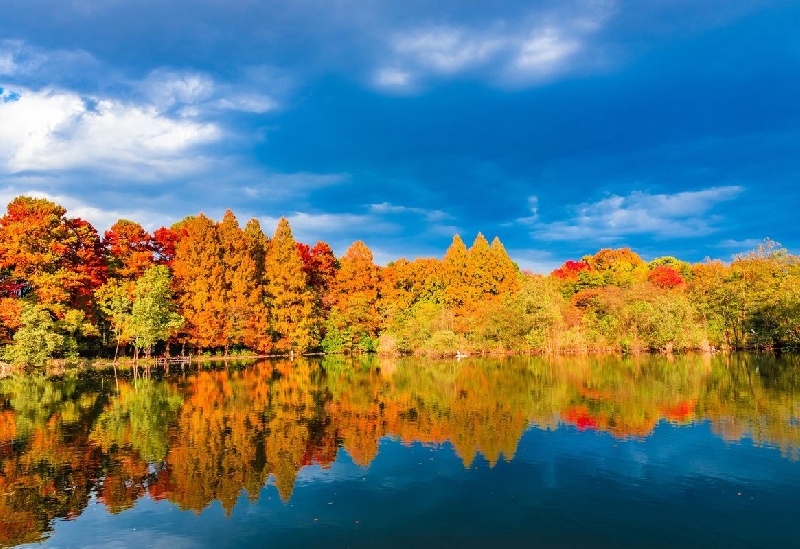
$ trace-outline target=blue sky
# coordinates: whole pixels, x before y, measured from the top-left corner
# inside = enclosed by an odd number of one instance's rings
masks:
[[[797,254],[800,244],[796,210],[800,207],[800,7],[797,1],[702,0],[416,1],[299,0],[282,2],[247,0],[3,0],[0,29],[0,198],[5,202],[22,193],[48,197],[104,230],[119,218],[135,219],[151,230],[201,211],[218,220],[229,207],[242,221],[257,216],[269,235],[280,215],[288,216],[297,239],[311,243],[324,239],[341,255],[354,239],[366,241],[380,264],[399,257],[442,256],[456,232],[469,244],[478,231],[500,238],[520,266],[541,272],[604,247],[630,246],[648,260],[666,254],[697,262],[707,256],[726,260],[769,236]]]

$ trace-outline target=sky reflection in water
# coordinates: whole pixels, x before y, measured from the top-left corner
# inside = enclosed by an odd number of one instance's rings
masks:
[[[461,363],[400,361],[302,363],[272,363],[188,372],[156,380],[122,381],[117,395],[111,378],[94,375],[47,382],[31,378],[0,381],[3,395],[0,512],[2,544],[35,540],[47,526],[47,517],[74,517],[56,521],[44,547],[191,547],[250,546],[299,547],[322,543],[336,547],[407,546],[717,546],[742,547],[789,543],[800,534],[795,518],[800,508],[800,470],[796,359],[744,355],[729,357],[636,358],[467,360]],[[23,396],[39,395],[37,407],[23,404]]]

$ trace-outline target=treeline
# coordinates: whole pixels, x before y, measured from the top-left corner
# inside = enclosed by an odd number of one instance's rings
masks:
[[[449,355],[454,353],[646,351],[759,347],[780,348],[800,344],[800,261],[771,240],[727,263],[718,260],[692,264],[667,256],[647,262],[629,249],[608,249],[565,264],[545,277],[520,271],[496,237],[490,244],[480,233],[468,249],[457,234],[442,258],[399,259],[383,267],[375,266],[370,248],[358,240],[338,259],[324,241],[312,246],[296,242],[284,217],[269,238],[254,218],[242,228],[230,210],[217,222],[201,214],[149,233],[134,221],[120,220],[101,236],[87,221],[68,217],[64,208],[47,200],[21,196],[12,201],[0,221],[0,339],[8,363],[39,365],[54,357],[172,354],[284,354],[309,352]]]

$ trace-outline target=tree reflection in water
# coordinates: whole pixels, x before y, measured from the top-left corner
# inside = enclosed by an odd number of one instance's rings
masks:
[[[752,440],[755,445],[776,447],[789,459],[798,460],[800,445],[799,357],[742,354],[709,356],[565,357],[527,357],[449,361],[336,357],[319,360],[269,361],[212,367],[151,379],[121,381],[96,373],[48,379],[38,375],[0,379],[0,545],[11,545],[38,540],[50,531],[52,519],[77,517],[94,497],[115,514],[129,508],[145,495],[199,513],[217,499],[229,515],[242,491],[256,500],[267,483],[274,483],[282,500],[290,500],[299,470],[314,463],[324,468],[334,462],[341,447],[356,464],[366,467],[377,457],[381,437],[439,446],[450,443],[467,468],[480,453],[491,464],[512,459],[526,428],[599,430],[620,438],[647,437],[661,421],[679,425],[708,420],[713,432],[727,441]]]

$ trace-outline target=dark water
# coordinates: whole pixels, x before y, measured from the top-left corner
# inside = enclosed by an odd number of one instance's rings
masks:
[[[338,360],[209,365],[132,380],[128,371],[116,383],[112,374],[96,372],[50,379],[34,376],[0,379],[0,546],[34,543],[47,547],[307,547],[788,547],[800,544],[800,359],[791,356],[719,355],[711,357],[574,358],[440,361]]]

